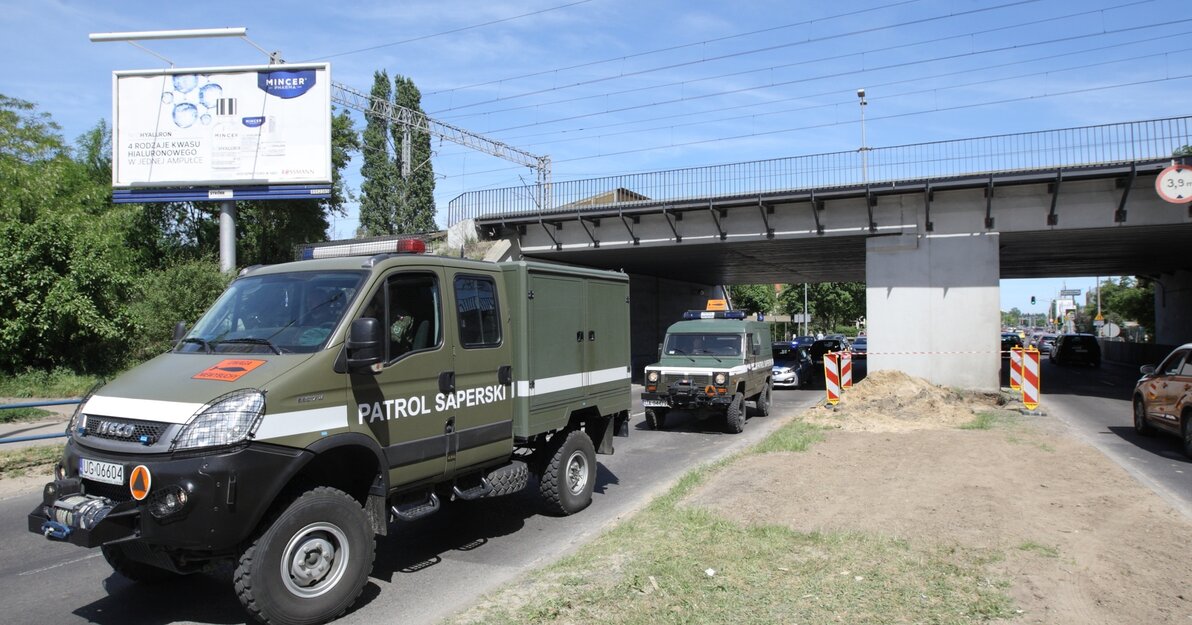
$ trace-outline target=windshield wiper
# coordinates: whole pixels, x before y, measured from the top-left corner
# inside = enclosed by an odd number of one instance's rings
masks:
[[[683,355],[687,357],[694,363],[696,362],[693,358],[684,351],[678,348],[673,348],[670,352]]]
[[[213,340],[207,343],[213,346],[217,344],[245,344],[264,345],[269,347],[275,353],[279,355],[283,353],[276,345],[266,338],[242,338],[226,339],[217,341]]]
[[[206,353],[210,354],[212,351],[210,344],[205,339],[197,337],[189,337],[181,339],[180,343],[197,343],[203,346]]]

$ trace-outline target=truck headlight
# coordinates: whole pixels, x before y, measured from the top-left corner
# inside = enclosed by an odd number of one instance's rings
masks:
[[[83,397],[76,407],[68,423],[66,431],[68,436],[82,435],[85,432],[86,420],[82,410],[89,400],[106,382],[100,381],[93,386]],[[77,427],[81,431],[76,431]]]
[[[172,443],[171,450],[177,450],[230,445],[242,442],[254,434],[262,419],[265,407],[265,396],[263,392],[255,389],[241,389],[218,397],[202,407],[191,418]]]
[[[714,383],[718,386],[724,386],[727,380],[727,376],[724,372],[720,372],[715,374],[714,379]]]
[[[647,381],[651,383],[657,383],[660,377],[658,371],[649,371],[646,376]]]

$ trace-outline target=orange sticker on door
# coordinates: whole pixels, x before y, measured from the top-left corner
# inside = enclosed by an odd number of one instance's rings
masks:
[[[222,381],[229,382],[234,381],[267,362],[263,360],[249,359],[226,359],[195,375],[193,379]]]

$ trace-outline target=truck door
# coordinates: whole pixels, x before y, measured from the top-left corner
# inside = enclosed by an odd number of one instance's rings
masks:
[[[601,384],[616,382],[610,387],[616,389],[623,385],[627,375],[627,359],[629,340],[627,333],[630,323],[629,317],[628,288],[624,283],[588,280],[584,339],[586,343],[584,384],[589,386],[589,392],[599,392]]]
[[[451,342],[454,349],[454,390],[436,398],[446,415],[453,416],[455,433],[448,451],[448,472],[461,469],[500,457],[508,457],[512,451],[513,440],[511,367],[512,363],[512,341],[509,335],[508,314],[502,299],[503,283],[490,274],[461,272],[451,275],[451,295],[450,304],[455,312]]]
[[[436,396],[439,392],[440,373],[451,370],[451,350],[444,347],[444,310],[440,271],[429,269],[401,269],[386,276],[357,317],[376,317],[389,332],[384,363],[378,373],[350,373],[350,391],[357,408],[357,425],[369,429],[384,450],[390,469],[390,484],[398,485],[441,476],[445,469],[449,423],[442,413],[434,411]]]

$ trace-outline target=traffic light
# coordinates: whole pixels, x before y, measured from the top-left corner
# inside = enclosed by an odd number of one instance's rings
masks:
[[[1036,303],[1036,298],[1035,296],[1031,296],[1030,301],[1031,305],[1035,305]]]

